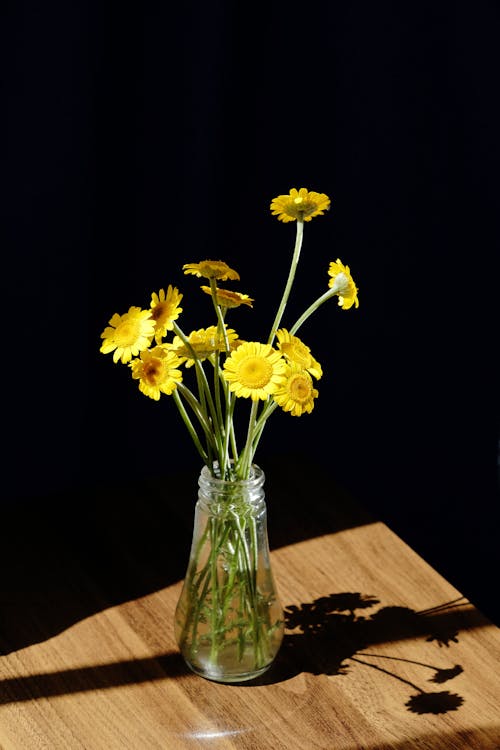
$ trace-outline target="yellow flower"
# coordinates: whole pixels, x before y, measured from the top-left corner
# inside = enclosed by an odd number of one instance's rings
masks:
[[[297,363],[302,369],[306,370],[317,379],[321,378],[323,373],[321,366],[312,356],[308,347],[297,337],[291,334],[285,329],[279,329],[276,333],[278,341],[278,347],[289,362]]]
[[[183,269],[185,274],[190,274],[210,279],[227,280],[239,280],[239,274],[228,266],[224,261],[205,260],[198,263],[184,264]]]
[[[161,393],[169,395],[177,388],[177,384],[182,380],[182,373],[178,368],[181,363],[176,354],[167,350],[164,346],[158,346],[141,352],[140,358],[136,359],[129,363],[132,370],[132,377],[139,380],[139,390],[147,396],[158,401]]]
[[[331,262],[329,267],[328,274],[332,277],[329,282],[329,288],[332,288],[339,298],[338,303],[343,309],[349,309],[354,304],[357,309],[359,306],[358,295],[358,290],[351,276],[349,266],[344,266],[339,258],[335,262]]]
[[[222,352],[226,350],[225,341],[223,333],[218,331],[217,326],[210,326],[210,327],[191,332],[187,338],[198,359],[202,361],[210,357],[217,351]],[[175,336],[171,344],[164,344],[167,348],[175,353],[188,368],[194,365],[195,361],[189,347],[185,345],[180,337]],[[230,350],[235,349],[239,344],[238,335],[233,329],[227,328],[226,331]]]
[[[273,395],[274,399],[285,412],[289,412],[293,416],[300,416],[305,412],[310,413],[314,407],[314,400],[318,395],[318,391],[313,386],[313,382],[311,377],[307,371],[301,368],[299,364],[293,362],[287,366],[286,375],[286,380]]]
[[[325,193],[310,192],[305,188],[296,189],[292,188],[288,195],[280,195],[273,199],[270,205],[271,212],[280,220],[286,223],[295,220],[308,222],[314,217],[322,214],[330,208],[330,199]]]
[[[254,401],[265,400],[279,388],[283,380],[286,364],[280,353],[269,345],[256,342],[244,342],[225,360],[223,373],[224,377],[229,384],[229,388],[239,397],[250,398]]]
[[[247,295],[240,293],[224,289],[218,287],[216,295],[217,303],[220,307],[227,308],[234,308],[244,304],[252,308],[254,300]],[[210,287],[202,285],[201,288],[204,292],[211,295],[212,292]]]
[[[128,362],[141,351],[148,348],[154,335],[154,322],[151,318],[151,310],[143,310],[135,306],[131,306],[126,314],[120,315],[115,313],[109,321],[109,325],[100,336],[104,340],[99,351],[106,354],[114,351],[113,360],[116,364],[119,359],[123,364]]]
[[[173,323],[179,316],[183,309],[179,305],[183,295],[179,293],[178,289],[169,284],[166,295],[164,289],[160,289],[158,294],[153,292],[151,300],[151,310],[152,318],[155,322],[155,342],[160,345],[168,330],[173,330]]]

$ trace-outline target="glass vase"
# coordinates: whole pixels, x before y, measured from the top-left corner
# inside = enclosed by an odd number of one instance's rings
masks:
[[[191,550],[187,570],[175,615],[175,635],[181,653],[190,670],[208,679],[225,683],[239,682],[255,678],[267,670],[275,658],[281,645],[284,629],[283,610],[276,590],[270,561],[263,471],[254,464],[248,480],[224,480],[213,476],[205,465],[199,476],[199,489],[195,512]]]

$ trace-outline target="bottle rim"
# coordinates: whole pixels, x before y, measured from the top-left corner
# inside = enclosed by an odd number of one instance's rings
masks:
[[[213,475],[210,471],[208,466],[204,465],[200,473],[199,484],[209,485],[214,488],[221,489],[233,485],[248,489],[257,488],[263,485],[265,479],[265,475],[262,469],[256,464],[252,464],[250,471],[250,475],[248,479],[241,479],[227,480]],[[213,462],[214,471],[217,473],[218,469],[218,461]]]

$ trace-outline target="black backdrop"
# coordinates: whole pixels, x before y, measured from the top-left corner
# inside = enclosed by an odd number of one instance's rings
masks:
[[[221,257],[241,273],[240,289],[256,299],[254,310],[236,310],[233,323],[243,337],[266,336],[284,280],[296,228],[271,218],[268,205],[273,196],[302,186],[330,195],[332,211],[307,225],[298,281],[285,324],[326,287],[328,262],[338,257],[350,265],[360,291],[360,309],[344,312],[331,303],[301,330],[325,370],[315,411],[297,421],[277,412],[267,427],[258,461],[266,468],[276,453],[308,455],[401,535],[492,617],[499,613],[488,571],[498,569],[497,547],[499,406],[498,336],[499,56],[500,8],[497,2],[397,2],[243,3],[215,0],[211,3],[27,2],[19,1],[2,10],[3,152],[4,410],[4,502],[50,501],[51,496],[102,482],[135,480],[193,464],[198,459],[172,404],[165,398],[158,404],[139,394],[126,369],[99,353],[99,336],[112,313],[148,304],[150,292],[172,282],[184,292],[185,329],[202,327],[209,309],[194,280],[182,274],[182,263]]]

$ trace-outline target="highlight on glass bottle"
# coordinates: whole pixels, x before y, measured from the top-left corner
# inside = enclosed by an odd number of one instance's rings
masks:
[[[199,478],[198,500],[196,504],[191,551],[187,570],[175,615],[175,634],[182,656],[191,670],[205,678],[221,682],[237,682],[252,679],[266,671],[276,657],[282,641],[284,629],[283,610],[277,594],[271,567],[267,527],[267,512],[264,490],[264,472],[254,464],[248,480],[224,480],[213,476],[206,465],[202,468]]]

